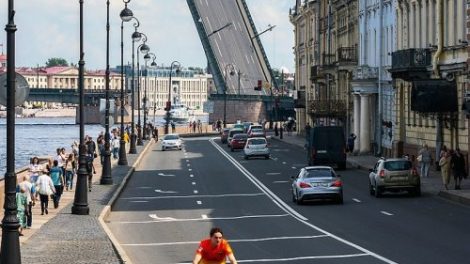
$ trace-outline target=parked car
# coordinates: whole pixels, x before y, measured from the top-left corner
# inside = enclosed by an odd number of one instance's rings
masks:
[[[226,128],[224,128],[221,133],[221,142],[222,144],[226,144],[228,140],[228,136],[230,129]]]
[[[166,135],[162,138],[161,143],[162,147],[161,150],[164,151],[168,149],[176,149],[181,150],[182,148],[183,142],[181,138],[180,138],[178,134],[169,134],[167,135]]]
[[[247,134],[250,134],[251,130],[254,129],[264,129],[264,128],[263,126],[258,124],[256,125],[253,124],[252,126],[251,124],[247,131]]]
[[[247,134],[241,133],[242,134],[237,134],[233,136],[231,143],[231,149],[232,153],[235,149],[244,149],[246,142],[248,137]]]
[[[249,137],[266,137],[266,134],[264,130],[262,129],[257,128],[253,128],[250,132]]]
[[[243,133],[243,130],[239,128],[233,128],[229,130],[227,142],[228,147],[231,147],[231,141],[234,135]]]
[[[346,144],[344,134],[343,127],[339,126],[319,126],[311,129],[310,132],[310,137],[307,143],[307,157],[308,165],[330,165],[337,164],[338,169],[342,170],[346,168]]]
[[[244,159],[248,159],[252,157],[264,157],[265,159],[269,159],[270,157],[270,151],[268,147],[268,143],[264,137],[257,137],[255,138],[248,138],[246,143],[244,147]]]
[[[309,167],[305,167],[301,169],[298,175],[292,177],[293,180],[292,185],[292,200],[298,204],[302,204],[305,200],[324,199],[333,199],[339,203],[343,203],[343,184],[339,176],[332,167],[326,166],[311,166]]]
[[[410,161],[406,159],[402,158],[385,159],[381,157],[375,165],[374,168],[369,170],[369,191],[371,195],[375,195],[375,197],[381,197],[384,191],[389,191],[396,192],[404,190],[408,191],[411,195],[420,196],[421,194],[421,186],[419,174]]]

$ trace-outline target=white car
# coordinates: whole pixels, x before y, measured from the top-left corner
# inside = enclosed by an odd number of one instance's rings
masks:
[[[244,157],[245,159],[249,159],[251,157],[256,157],[258,156],[265,157],[265,159],[269,159],[270,157],[270,151],[268,147],[268,143],[264,137],[255,137],[253,138],[248,138],[244,148]]]
[[[178,134],[168,134],[163,137],[161,141],[161,146],[162,146],[161,150],[164,151],[168,149],[176,149],[180,150],[182,149],[183,141],[179,136]]]

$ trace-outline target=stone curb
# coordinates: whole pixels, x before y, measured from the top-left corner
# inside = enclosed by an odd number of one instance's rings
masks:
[[[468,197],[461,196],[453,192],[456,192],[454,191],[439,191],[438,196],[442,197],[442,198],[456,202],[461,204],[470,206],[470,198]]]
[[[135,167],[139,165],[143,156],[154,143],[154,141],[150,141],[144,149],[139,155],[139,156],[132,166],[132,167],[125,176],[120,184],[107,204],[101,212],[98,220],[103,229],[107,235],[116,251],[117,255],[121,259],[122,263],[133,264],[123,248],[121,246],[114,235],[111,231],[106,224],[104,219],[111,213],[111,209],[118,197],[121,193],[126,185],[130,177],[135,171]]]

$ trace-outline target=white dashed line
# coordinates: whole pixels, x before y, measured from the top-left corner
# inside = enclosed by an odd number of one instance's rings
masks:
[[[188,171],[192,171],[191,167],[190,169],[189,167]]]
[[[186,160],[186,162],[189,162],[189,160]]]
[[[352,200],[358,203],[361,203],[361,200],[357,199],[358,198],[353,198]]]
[[[146,203],[149,201],[130,201],[128,202],[137,203]]]
[[[188,164],[186,165],[189,167],[192,165]]]
[[[204,215],[201,215],[202,220],[203,219],[207,219],[208,218],[207,215],[203,214]]]
[[[275,181],[272,183],[276,184],[287,183],[290,181]]]
[[[195,185],[196,185],[196,182],[193,182],[190,184]]]
[[[282,173],[278,172],[274,172],[276,173],[266,173],[266,175],[279,175]]]
[[[190,174],[190,177],[193,178],[195,176],[192,174]]]
[[[284,163],[284,165],[288,163],[284,162],[282,162],[283,165]]]
[[[290,167],[295,170],[296,169],[298,168],[295,167]]]
[[[202,201],[197,201],[198,206],[199,205],[202,205]]]
[[[394,215],[390,213],[385,211],[381,211],[382,214],[389,216],[393,216]]]
[[[196,190],[193,191],[194,194],[198,194],[198,191]]]

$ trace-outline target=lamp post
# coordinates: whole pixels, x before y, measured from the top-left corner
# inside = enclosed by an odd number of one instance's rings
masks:
[[[230,63],[226,65],[224,69],[225,73],[224,78],[225,83],[224,90],[224,103],[223,122],[223,127],[226,128],[226,116],[227,98],[227,90],[228,86],[227,81],[228,74],[230,74],[232,77],[235,73],[235,68],[233,64]],[[227,73],[227,71],[229,68],[231,72]]]
[[[127,8],[127,4],[131,1],[129,0],[122,0],[125,4],[125,8],[121,11],[120,15],[121,21],[121,94],[120,98],[121,104],[121,119],[120,134],[121,132],[120,139],[120,143],[119,156],[118,165],[128,165],[127,157],[125,148],[126,144],[124,134],[124,109],[125,105],[124,98],[125,100],[124,93],[124,58],[123,60],[124,45],[123,40],[124,22],[129,22],[133,16],[133,12]]]
[[[113,180],[111,174],[110,146],[109,123],[109,118],[110,114],[109,110],[110,106],[109,98],[110,86],[109,88],[110,82],[110,76],[109,53],[109,49],[110,45],[109,40],[110,27],[109,20],[109,9],[110,1],[108,0],[106,1],[107,9],[106,36],[106,56],[105,89],[105,100],[106,104],[105,109],[105,142],[104,144],[105,148],[103,160],[102,175],[101,174],[100,184],[107,185],[112,184]]]
[[[172,70],[175,65],[178,72],[181,65],[178,61],[174,61],[171,63],[169,77],[169,81],[168,100],[166,106],[166,119],[165,130],[165,134],[168,134],[169,132],[169,126],[171,115],[170,117],[171,103],[171,95],[172,77]]]
[[[83,36],[83,0],[80,0],[80,54],[78,80],[78,85],[80,97],[79,100],[79,120],[80,124],[79,135],[79,165],[77,175],[77,180],[74,198],[74,202],[71,210],[72,214],[83,215],[89,215],[89,209],[87,201],[87,182],[88,176],[87,163],[86,148],[84,140],[84,67]]]
[[[134,62],[135,53],[134,55],[135,42],[139,42],[141,39],[142,35],[137,30],[137,29],[140,25],[140,23],[138,19],[134,17],[132,18],[136,21],[134,25],[135,30],[132,35],[132,75],[131,92],[132,102],[131,107],[132,105],[131,124],[131,132],[130,141],[131,139],[130,145],[129,154],[135,154],[137,153],[136,146],[136,140],[137,136],[135,132],[135,111],[134,113],[135,107],[135,73]]]
[[[140,92],[140,86],[141,82],[140,73],[139,54],[139,50],[144,54],[148,53],[150,49],[146,44],[147,38],[147,37],[144,33],[140,33],[142,37],[142,39],[141,39],[143,43],[137,47],[137,73],[138,77],[137,88],[138,97],[137,95],[138,115],[138,125],[140,129],[138,130],[138,134],[137,145],[143,145],[142,136],[141,114],[140,111],[141,107],[140,100],[141,95]]]
[[[149,139],[147,137],[147,103],[148,99],[147,92],[147,83],[148,71],[147,64],[151,57],[150,57],[149,53],[148,53],[144,55],[145,65],[145,70],[144,89],[143,107],[144,109],[144,118],[143,135],[143,139],[145,140]]]
[[[2,236],[0,258],[0,263],[19,264],[21,260],[19,236],[19,222],[17,216],[16,193],[15,153],[15,32],[17,29],[14,23],[14,0],[8,0],[8,23],[5,29],[7,33],[7,143],[6,147],[7,155],[7,164],[5,178],[5,192],[4,217],[2,221]]]
[[[153,121],[155,128],[156,126],[156,113],[157,89],[157,73],[155,72],[154,90],[154,94],[153,111]],[[154,53],[150,53],[148,54],[152,56],[152,60],[153,60],[150,66],[152,67],[156,67],[154,68],[157,69],[157,65],[155,61],[156,60],[156,56]]]

